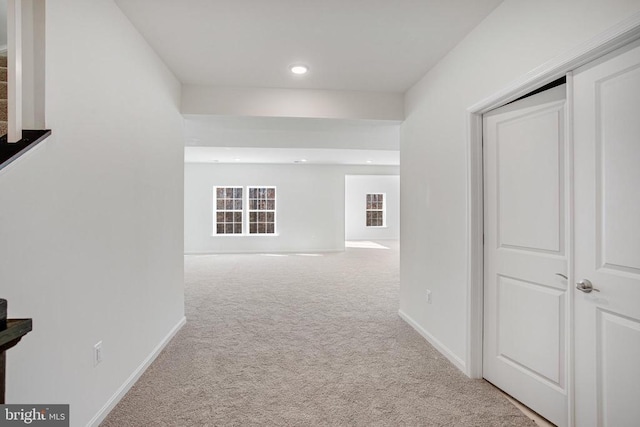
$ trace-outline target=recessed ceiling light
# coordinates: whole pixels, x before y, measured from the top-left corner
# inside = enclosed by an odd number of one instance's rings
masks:
[[[290,70],[293,74],[300,75],[306,74],[309,70],[309,69],[307,66],[303,65],[294,65],[290,67]]]
[[[236,158],[234,159],[236,162],[242,160],[240,158]]]
[[[301,162],[307,162],[307,159],[301,159]]]
[[[368,164],[372,163],[372,160],[366,160],[366,163],[370,163]]]

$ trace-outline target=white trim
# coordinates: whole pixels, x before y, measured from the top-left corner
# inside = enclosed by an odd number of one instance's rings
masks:
[[[213,224],[212,236],[218,237],[219,236],[240,236],[245,235],[245,204],[247,199],[245,195],[244,186],[232,185],[227,186],[213,186],[213,202],[212,200],[213,213],[212,218]],[[242,233],[217,233],[217,215],[220,211],[224,213],[230,212],[234,213],[239,212],[241,213],[242,219],[241,223]],[[242,209],[218,209],[217,206],[218,199],[217,198],[217,189],[226,189],[228,188],[233,189],[241,189],[243,194],[242,199]],[[226,196],[223,200],[227,200]],[[230,200],[238,200],[233,198]]]
[[[375,192],[377,193],[366,193],[365,198],[365,228],[388,228],[387,223],[387,217],[386,213],[387,203],[387,197],[386,193]],[[379,226],[374,226],[366,225],[366,214],[370,212],[382,212],[383,216],[383,225]],[[382,204],[382,209],[376,209],[370,208],[372,209],[366,207],[367,200],[367,196],[373,196],[375,195],[377,196],[382,195],[383,199]]]
[[[571,296],[572,292],[571,284],[576,282],[574,276],[575,249],[574,240],[574,221],[570,220],[567,225],[565,232],[566,238],[567,276],[566,312],[565,327],[567,332],[565,340],[567,344],[565,361],[566,365],[566,381],[568,420],[568,426],[573,426],[575,422],[574,408],[575,404],[574,381],[574,300]],[[566,121],[565,131],[566,145],[565,151],[566,155],[565,164],[566,170],[565,175],[568,179],[565,187],[566,195],[566,200],[565,204],[566,210],[565,218],[574,218],[574,150],[573,127],[574,105],[573,101],[574,85],[573,72],[568,72],[567,77],[566,96],[567,96],[565,121]]]
[[[577,68],[605,55],[640,37],[640,12],[635,14],[604,32],[545,63],[511,83],[501,90],[467,109],[467,157],[468,177],[467,188],[468,248],[467,269],[469,273],[467,286],[468,294],[467,355],[468,368],[467,375],[473,378],[482,378],[482,323],[477,318],[482,311],[483,302],[482,295],[483,288],[482,211],[482,184],[483,179],[482,166],[482,114],[516,99],[569,73]],[[569,425],[573,425],[573,415],[574,401],[573,384],[568,387],[569,415]],[[569,362],[573,366],[573,355],[571,351]]]
[[[467,119],[467,129],[470,140],[467,152],[468,190],[467,209],[468,214],[467,233],[469,237],[467,259],[467,317],[467,369],[466,374],[471,378],[482,378],[483,313],[484,301],[483,283],[484,279],[483,234],[484,230],[483,205],[483,161],[482,138],[482,116],[478,114],[468,114]]]
[[[279,236],[277,216],[277,187],[272,185],[269,186],[265,185],[231,185],[227,186],[213,186],[213,200],[212,204],[213,208],[213,229],[211,237],[245,237],[262,236],[275,237]],[[243,192],[242,203],[243,208],[239,210],[235,209],[230,210],[226,209],[217,210],[217,190],[220,188],[227,188],[242,189]],[[217,233],[217,212],[240,212],[242,215],[242,233]],[[264,213],[273,212],[274,216],[274,233],[250,233],[250,214],[253,212],[266,212]],[[262,209],[250,209],[250,193],[251,189],[264,189],[272,189],[275,191],[274,206],[274,210]]]
[[[88,423],[87,426],[98,426],[125,395],[141,376],[176,334],[186,323],[186,318],[182,317],[179,321],[152,351],[140,365],[119,388],[105,404]]]
[[[335,253],[344,252],[346,248],[334,248],[332,249],[323,249],[279,250],[255,250],[223,251],[219,252],[207,251],[188,251],[184,252],[184,256],[197,255],[234,255],[241,254],[258,255],[263,254],[267,255],[272,254],[286,255],[309,254],[316,254]],[[259,235],[251,235],[255,237]]]
[[[466,372],[465,362],[446,346],[430,334],[409,316],[400,309],[398,313],[400,317],[424,338],[438,351],[459,369],[463,372]]]
[[[224,233],[226,234],[212,234],[211,237],[218,238],[228,238],[235,237],[233,238],[248,237],[277,237],[280,235],[277,233],[270,234],[266,233],[259,233],[249,234],[241,233],[243,234],[237,233],[228,233],[230,234]]]
[[[8,49],[7,62],[7,75],[12,76],[8,81],[8,94],[7,98],[8,106],[8,118],[7,123],[8,127],[7,142],[13,143],[22,140],[22,8],[23,6],[21,0],[9,0],[7,4],[7,45]]]
[[[277,212],[278,206],[278,195],[277,186],[259,185],[250,185],[246,187],[246,204],[247,208],[245,221],[247,226],[246,231],[246,236],[278,236],[278,216]],[[274,210],[262,209],[251,209],[250,204],[251,199],[250,194],[251,189],[273,189],[275,193],[274,196]],[[274,233],[258,233],[260,232],[252,233],[250,231],[251,224],[250,219],[251,212],[259,213],[263,212],[264,213],[273,212],[274,216]]]

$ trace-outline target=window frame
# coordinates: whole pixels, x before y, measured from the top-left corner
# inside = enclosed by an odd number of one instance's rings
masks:
[[[387,218],[386,214],[387,198],[386,193],[376,193],[365,193],[365,228],[387,228]],[[382,225],[369,225],[367,217],[369,212],[382,212]],[[382,196],[382,208],[368,208],[369,196]]]
[[[277,186],[269,185],[213,185],[213,198],[212,203],[213,213],[212,218],[213,228],[212,237],[229,237],[250,236],[254,237],[271,236],[278,236],[278,215],[277,211],[278,205],[278,193]],[[217,190],[220,189],[242,189],[242,210],[217,209]],[[241,212],[242,221],[241,224],[242,233],[217,233],[217,227],[218,223],[217,218],[219,212]],[[250,209],[250,189],[274,189],[273,209]],[[261,213],[273,212],[273,233],[251,233],[251,212]]]
[[[245,215],[245,191],[243,186],[233,185],[229,185],[225,186],[213,186],[213,193],[213,235],[216,236],[240,236],[245,234],[245,223],[244,219]],[[218,189],[240,189],[242,190],[242,197],[239,199],[242,203],[242,209],[218,209]],[[218,213],[226,213],[228,212],[233,213],[235,217],[235,213],[240,212],[241,216],[240,226],[241,228],[241,233],[234,233],[236,232],[229,233],[225,232],[221,233],[218,232]],[[226,226],[227,222],[225,220],[222,224]],[[230,200],[239,200],[234,197]],[[237,224],[234,220],[232,224]],[[226,197],[222,200],[226,200]]]
[[[273,236],[278,235],[277,219],[278,195],[277,186],[259,185],[247,185],[246,190],[247,209],[246,222],[247,226],[246,231],[246,235],[251,236]],[[263,189],[267,190],[274,189],[273,205],[273,209],[251,209],[251,189]],[[273,232],[269,233],[265,232],[259,233],[261,232],[251,233],[251,212],[259,213],[273,213]],[[269,202],[269,199],[265,200]]]

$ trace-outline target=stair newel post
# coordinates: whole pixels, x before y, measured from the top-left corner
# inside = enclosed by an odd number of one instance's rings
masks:
[[[8,127],[7,142],[19,142],[22,138],[22,7],[21,0],[8,0],[7,7],[7,55],[8,61],[7,65],[8,105]]]
[[[0,298],[0,404],[5,404],[6,358],[5,352],[13,347],[28,333],[32,330],[32,319],[7,319],[7,300]]]
[[[5,374],[6,360],[5,355],[5,351],[0,351],[0,402],[5,403],[5,380],[6,382]],[[3,299],[0,299],[0,331],[6,330],[7,326],[7,300]]]

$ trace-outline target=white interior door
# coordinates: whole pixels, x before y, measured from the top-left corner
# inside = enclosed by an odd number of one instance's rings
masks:
[[[575,420],[578,427],[599,426],[623,427],[640,425],[640,46],[634,44],[574,72],[574,133],[575,227],[575,281],[588,280],[599,292],[584,293],[573,286],[575,314]]]
[[[483,115],[484,171],[484,313],[483,374],[486,379],[554,423],[563,426],[567,424],[566,361],[567,347],[567,281],[558,274],[567,275],[566,167],[565,118],[566,84],[505,106]]]

